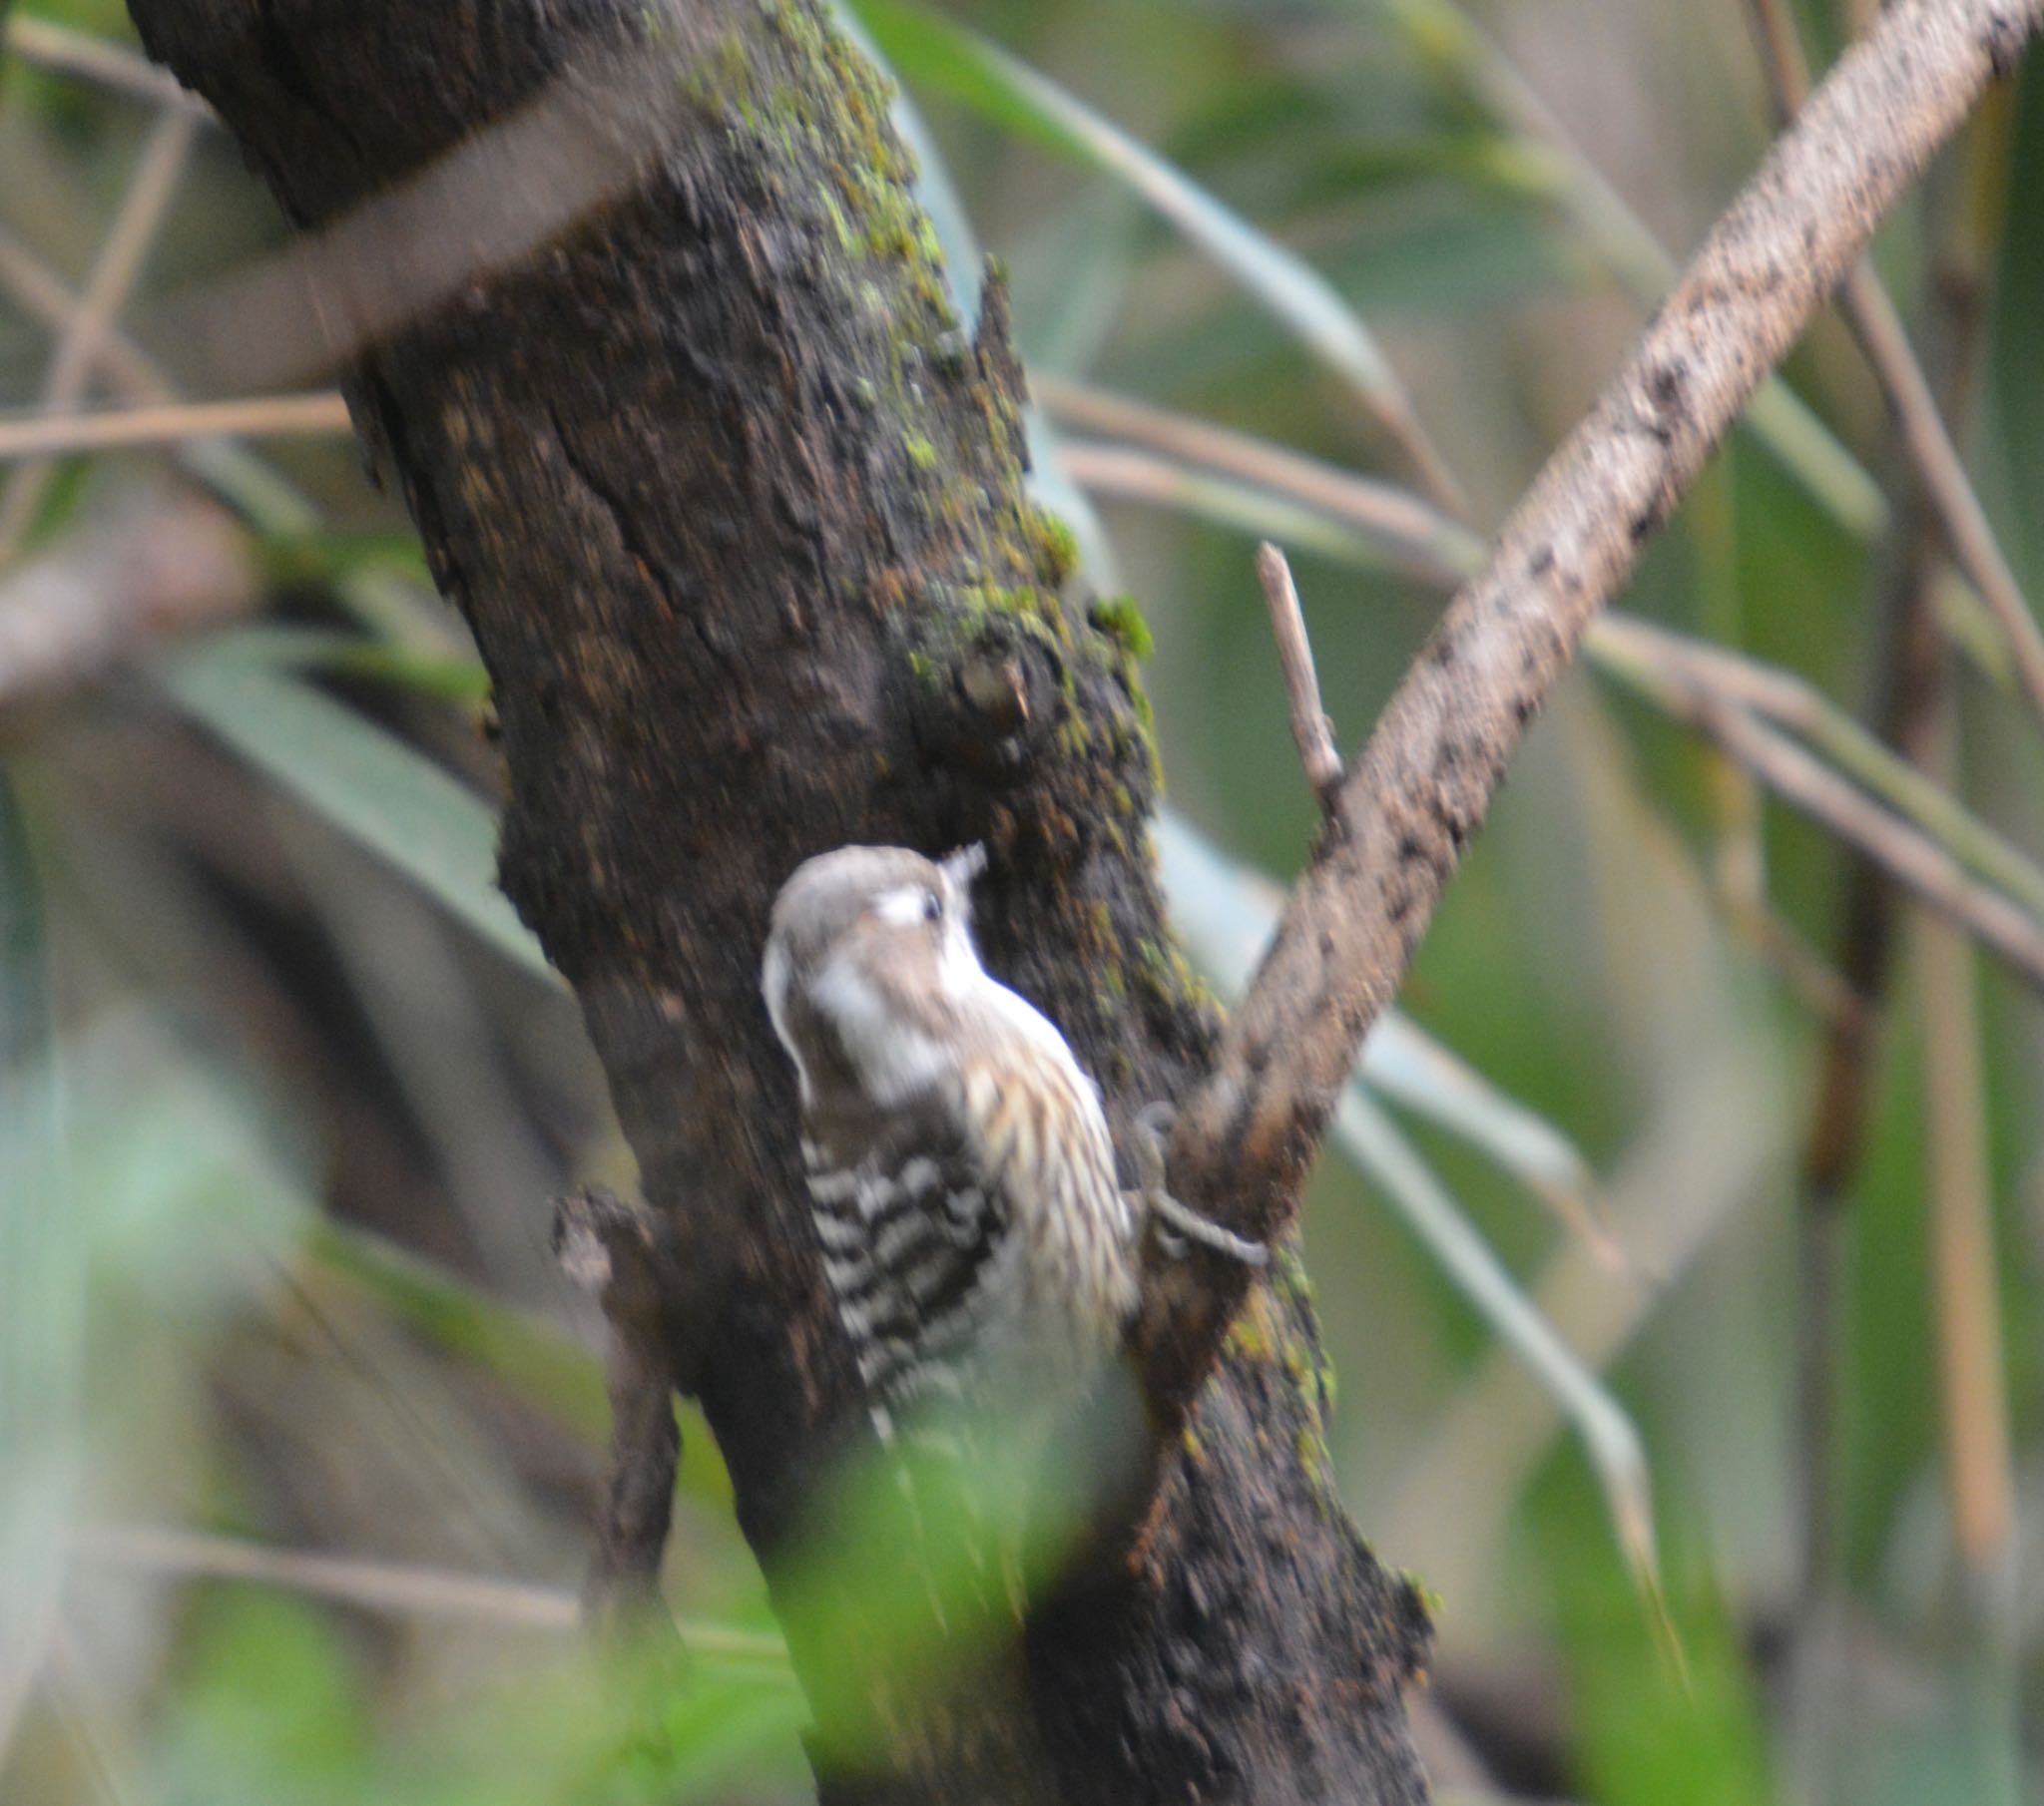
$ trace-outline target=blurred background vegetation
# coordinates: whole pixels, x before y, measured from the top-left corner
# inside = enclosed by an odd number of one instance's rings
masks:
[[[233,392],[184,368],[178,310],[284,237],[231,142],[141,65],[117,0],[15,6],[0,85],[0,1798],[12,1801],[801,1799],[800,1711],[710,1442],[692,1418],[669,1575],[697,1659],[656,1709],[623,1712],[573,1635],[606,1423],[593,1324],[550,1260],[547,1199],[580,1178],[632,1179],[573,1007],[491,887],[486,683],[392,497],[369,486],[331,398],[265,404],[231,422],[180,407]],[[1806,681],[1797,689],[1739,665],[1716,693],[1795,739],[2036,923],[2043,913],[2044,736],[1989,613],[1937,555],[1879,387],[1835,318],[1816,328],[1654,547],[1623,608],[1684,641],[1613,630],[1540,720],[1440,913],[1313,1187],[1304,1239],[1341,1392],[1330,1457],[1370,1543],[1436,1598],[1437,1656],[1415,1723],[1442,1798],[1932,1803],[2044,1799],[2044,1142],[2039,983],[1907,907],[1865,1019],[1841,978],[1856,880],[1838,835],[1783,807],[1688,725],[1703,641]],[[1079,513],[1096,584],[1140,600],[1171,808],[1162,850],[1193,953],[1228,988],[1312,829],[1250,555],[1263,536],[1290,551],[1341,744],[1356,745],[1454,580],[1579,411],[1774,131],[1744,0],[960,0],[942,10],[871,0],[858,15],[905,82],[937,181],[1005,265],[1043,416],[1045,488]],[[2044,592],[2044,108],[1997,93],[1876,247],[2019,584]],[[1910,618],[1938,627],[1911,748],[1929,794],[1870,745]],[[1821,66],[1871,0],[1803,0],[1791,21]],[[1416,464],[1387,370],[1435,452]]]

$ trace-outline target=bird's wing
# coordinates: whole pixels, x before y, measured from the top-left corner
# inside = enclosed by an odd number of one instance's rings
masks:
[[[895,1415],[928,1398],[958,1397],[965,1391],[973,1346],[984,1332],[1004,1282],[1015,1282],[1012,1216],[999,1168],[986,1170],[984,1144],[966,1116],[956,1088],[936,1087],[913,1107],[880,1113],[852,1110],[811,1118],[803,1148],[813,1220],[836,1310],[852,1345],[883,1437],[891,1437]]]

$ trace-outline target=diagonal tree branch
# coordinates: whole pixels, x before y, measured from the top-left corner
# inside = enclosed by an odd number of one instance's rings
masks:
[[[2044,0],[1920,0],[1891,8],[1868,38],[1841,60],[1706,241],[1626,365],[1508,520],[1488,569],[1458,595],[1390,702],[1348,777],[1252,990],[1223,1040],[1212,1072],[1179,1115],[1170,1167],[1176,1193],[1228,1226],[1261,1237],[1283,1232],[1363,1034],[1388,1000],[1527,723],[1571,662],[1581,638],[1767,371],[1783,356],[1895,202],[1990,80],[2008,73],[2044,13]],[[1242,1279],[1204,1262],[1197,1274],[1163,1269],[1152,1289],[1140,1338],[1153,1405],[1168,1424],[1194,1397],[1242,1293]]]
[[[2038,720],[2044,721],[2044,635],[1999,544],[1967,473],[1930,381],[1912,349],[1903,320],[1871,261],[1861,258],[1846,273],[1839,287],[1840,306],[1891,408],[1923,494],[1937,516],[1955,563],[1975,588],[2004,639],[2017,682]],[[1806,101],[1810,78],[1793,22],[1781,0],[1749,0],[1778,119],[1786,127]]]

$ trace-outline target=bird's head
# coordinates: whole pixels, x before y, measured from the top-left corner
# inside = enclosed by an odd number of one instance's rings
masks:
[[[788,878],[774,902],[763,966],[763,991],[776,1033],[796,1065],[806,1096],[816,1084],[847,1078],[876,1102],[894,1102],[925,1088],[939,1075],[949,1056],[958,1006],[973,988],[988,983],[969,935],[969,884],[985,866],[984,850],[975,844],[937,861],[900,847],[848,846],[807,860]]]

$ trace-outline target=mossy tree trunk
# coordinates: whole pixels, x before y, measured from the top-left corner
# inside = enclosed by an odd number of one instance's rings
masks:
[[[674,1261],[666,1313],[676,1382],[701,1400],[732,1472],[744,1527],[774,1580],[856,1402],[798,1197],[791,1081],[759,1004],[757,965],[769,898],[799,857],[852,839],[993,850],[976,915],[988,963],[1061,1023],[1110,1097],[1118,1131],[1147,1101],[1177,1097],[1203,1064],[1215,1025],[1172,948],[1145,842],[1154,760],[1128,647],[1073,594],[1069,539],[1025,495],[1019,380],[996,286],[975,342],[959,334],[878,82],[807,0],[131,0],[145,43],[222,112],[299,228],[319,228],[542,94],[568,89],[638,113],[606,127],[633,179],[535,253],[474,277],[356,357],[348,379],[362,436],[400,480],[441,588],[470,621],[493,677],[508,774],[501,879],[577,993]],[[930,1737],[891,1716],[877,1773],[823,1776],[825,1796],[894,1799],[1412,1801],[1423,1797],[1398,1694],[1424,1650],[1423,1611],[1365,1552],[1329,1491],[1320,1436],[1325,1399],[1311,1309],[1294,1260],[1260,1287],[1171,1464],[1141,1553],[1033,1616],[1017,1684],[981,1696],[979,1724]],[[790,1621],[796,1661],[819,1698],[832,1650]],[[597,67],[665,70],[668,86],[594,81]]]

